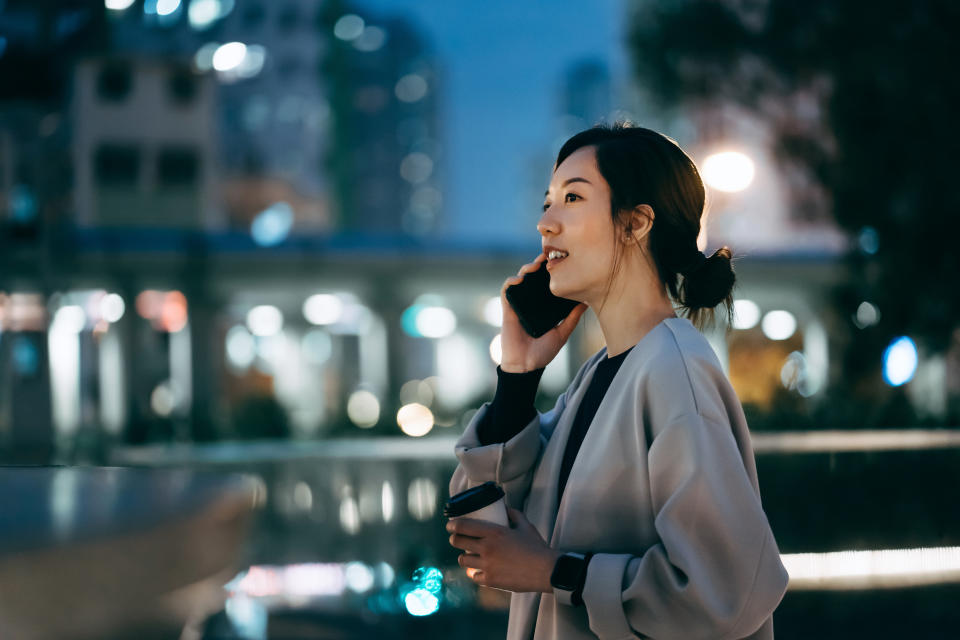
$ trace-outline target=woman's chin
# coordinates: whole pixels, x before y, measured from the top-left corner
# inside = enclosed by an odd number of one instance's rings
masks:
[[[562,286],[558,283],[556,284],[551,280],[550,288],[550,292],[555,296],[562,298],[577,300],[580,301],[574,290]]]

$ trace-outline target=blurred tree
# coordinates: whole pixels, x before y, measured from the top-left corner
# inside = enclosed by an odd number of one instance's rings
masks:
[[[811,217],[809,193],[820,190],[821,207],[857,240],[845,260],[850,276],[836,292],[836,307],[850,334],[840,337],[843,344],[841,396],[902,406],[902,393],[878,383],[883,350],[893,338],[907,333],[932,354],[944,354],[960,330],[960,287],[956,285],[960,256],[954,245],[960,233],[960,199],[953,161],[960,142],[960,129],[954,120],[960,89],[954,66],[960,55],[960,4],[948,0],[855,2],[767,0],[672,0],[636,3],[630,39],[636,71],[651,94],[666,107],[702,107],[732,105],[763,121],[773,135],[775,156],[786,172],[802,175],[791,195],[794,215]],[[881,312],[879,324],[858,330],[852,321],[862,301],[871,301]],[[949,420],[958,421],[958,399],[952,398]]]

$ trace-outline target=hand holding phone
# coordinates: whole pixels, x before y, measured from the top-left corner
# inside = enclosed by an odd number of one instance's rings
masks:
[[[517,372],[530,371],[547,365],[556,355],[568,339],[586,308],[587,304],[555,296],[549,289],[549,274],[546,269],[546,256],[542,253],[531,263],[523,266],[515,277],[508,278],[501,291],[501,303],[503,310],[503,326],[501,334],[501,367],[504,371]]]

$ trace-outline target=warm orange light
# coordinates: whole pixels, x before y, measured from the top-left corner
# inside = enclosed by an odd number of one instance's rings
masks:
[[[135,301],[136,312],[145,319],[153,320],[159,317],[164,299],[164,292],[153,290],[146,290],[138,294]]]
[[[185,296],[180,292],[175,290],[166,293],[163,299],[159,320],[160,328],[171,333],[175,333],[181,330],[186,326],[188,317],[187,310],[187,301]]]

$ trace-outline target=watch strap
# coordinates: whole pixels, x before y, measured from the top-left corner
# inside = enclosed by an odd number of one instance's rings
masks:
[[[570,606],[581,606],[583,603],[581,596],[586,577],[588,562],[594,553],[588,553],[566,552],[564,556],[575,558],[580,564],[579,574],[572,589],[564,588],[568,585],[558,586],[555,580],[551,579],[551,583],[554,595],[558,602]]]

